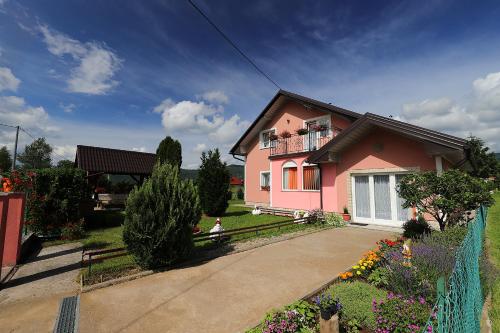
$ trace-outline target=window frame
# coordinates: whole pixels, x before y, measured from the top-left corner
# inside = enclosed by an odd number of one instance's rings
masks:
[[[268,185],[270,189],[271,187],[271,174],[270,170],[265,170],[267,171],[260,171],[260,180],[259,184],[260,184],[259,188],[261,191],[265,191],[261,188],[264,186],[267,186],[265,185],[263,185],[263,180],[262,176],[267,173],[269,178],[269,185]]]
[[[309,192],[319,192],[321,189],[321,171],[320,167],[316,164],[312,164],[305,162],[303,163],[302,164],[302,183],[302,191]],[[305,189],[304,183],[305,181],[304,172],[304,168],[306,167],[313,167],[317,168],[319,175],[319,187],[317,190],[313,189]]]
[[[272,141],[270,140],[268,141],[269,143],[267,147],[264,144],[263,135],[266,133],[271,133],[271,132],[276,135],[277,131],[277,129],[275,128],[272,128],[268,129],[260,131],[259,136],[259,148],[262,149],[267,149],[272,148]]]
[[[298,177],[299,169],[297,163],[293,161],[288,161],[284,163],[283,164],[281,168],[281,183],[282,191],[289,192],[293,192],[300,191],[298,184]],[[284,169],[295,168],[296,170],[296,174],[297,180],[296,178],[297,188],[293,189],[285,189],[284,186]]]

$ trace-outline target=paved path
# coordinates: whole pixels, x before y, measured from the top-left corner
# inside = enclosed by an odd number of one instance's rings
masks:
[[[80,333],[91,332],[219,332],[241,332],[257,323],[268,310],[288,304],[321,286],[358,260],[364,252],[374,247],[377,240],[391,236],[391,232],[350,228],[328,230],[236,254],[218,258],[202,265],[155,274],[136,280],[83,294],[81,300]]]
[[[43,248],[38,255],[20,267],[13,277],[0,291],[0,332],[51,332],[57,314],[59,303],[62,297],[76,294],[79,289],[77,278],[80,270],[81,252],[81,243],[76,243],[68,244]]]

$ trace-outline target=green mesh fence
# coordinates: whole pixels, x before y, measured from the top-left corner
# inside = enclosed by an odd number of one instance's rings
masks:
[[[456,261],[454,269],[447,283],[444,283],[444,279],[438,282],[438,299],[426,326],[423,332],[456,333],[467,332],[480,332],[480,321],[483,304],[483,301],[479,271],[479,260],[482,250],[483,239],[487,210],[484,206],[476,211],[476,217],[468,226],[468,232],[456,254]]]

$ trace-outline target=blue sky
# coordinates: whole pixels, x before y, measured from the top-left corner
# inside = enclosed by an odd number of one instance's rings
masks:
[[[55,148],[54,160],[66,157],[73,159],[76,145],[83,144],[154,152],[160,140],[167,134],[179,139],[183,145],[184,167],[197,167],[201,150],[217,147],[226,153],[278,89],[263,78],[228,45],[186,1],[28,1],[0,0],[0,122],[22,126],[35,136],[45,136]],[[483,138],[496,150],[500,150],[500,5],[497,1],[368,2],[364,1],[208,1],[196,0],[197,4],[267,73],[284,89],[335,104],[361,113],[373,112],[462,136],[472,133]],[[12,147],[13,131],[0,127],[0,143]],[[21,149],[32,139],[22,134]],[[237,162],[225,153],[224,157],[229,163]]]

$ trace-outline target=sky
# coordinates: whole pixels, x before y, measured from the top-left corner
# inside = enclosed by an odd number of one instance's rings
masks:
[[[0,0],[0,123],[21,126],[34,137],[44,136],[54,148],[53,160],[74,159],[77,144],[153,152],[164,137],[170,135],[182,143],[184,168],[197,168],[202,151],[218,147],[227,163],[238,163],[227,152],[279,89],[258,73],[184,0],[170,1],[83,1],[30,1]],[[247,1],[193,0],[256,64],[284,89],[361,113],[371,112],[463,137],[474,135],[483,138],[493,150],[500,150],[500,1],[314,1]],[[14,132],[12,128],[0,126],[0,144],[13,150]],[[20,133],[20,150],[33,139],[24,132]]]

